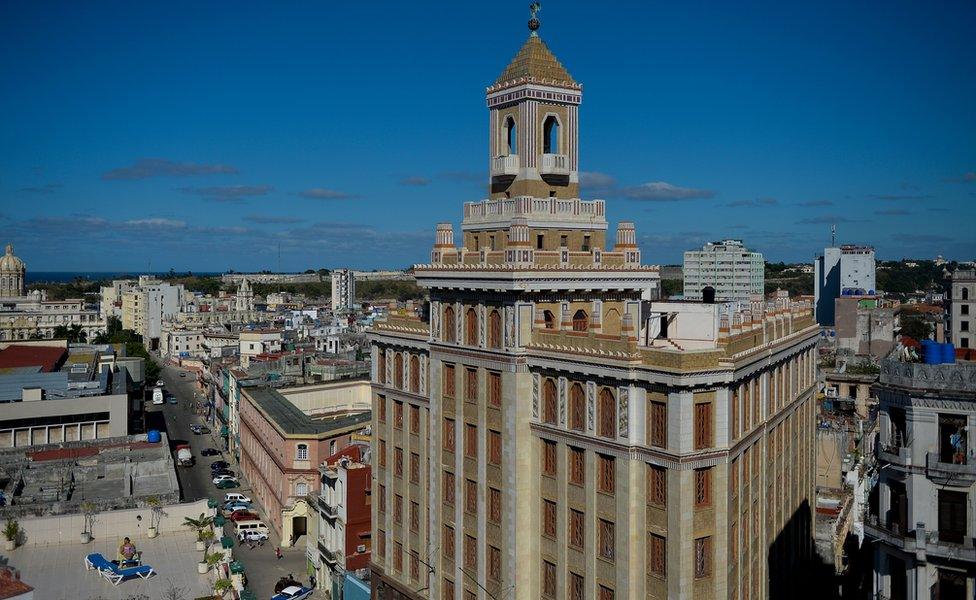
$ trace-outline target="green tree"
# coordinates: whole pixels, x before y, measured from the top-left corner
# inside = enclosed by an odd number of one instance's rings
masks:
[[[922,316],[903,316],[901,320],[901,334],[908,336],[917,340],[928,339],[931,333],[931,326]]]

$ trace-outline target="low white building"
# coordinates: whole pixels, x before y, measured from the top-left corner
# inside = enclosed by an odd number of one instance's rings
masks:
[[[266,329],[264,330],[252,330],[242,331],[239,336],[240,364],[245,369],[249,367],[251,358],[257,355],[281,351],[283,338],[281,330],[273,329]]]

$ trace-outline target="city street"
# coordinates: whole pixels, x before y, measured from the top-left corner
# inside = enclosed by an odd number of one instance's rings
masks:
[[[177,444],[189,443],[196,461],[193,467],[176,467],[184,502],[208,497],[222,503],[226,492],[239,492],[252,497],[249,484],[240,474],[240,467],[224,449],[224,440],[220,436],[220,425],[205,424],[203,416],[196,413],[196,402],[203,399],[197,391],[194,374],[188,372],[186,377],[180,377],[180,369],[165,364],[162,369],[162,378],[166,392],[176,397],[178,404],[150,405],[147,410],[148,427],[166,431],[173,453]],[[304,537],[293,548],[282,548],[283,558],[276,560],[274,549],[281,541],[272,528],[269,540],[262,546],[251,549],[247,546],[235,545],[233,558],[244,564],[248,581],[248,589],[254,591],[257,598],[271,598],[275,583],[282,577],[290,574],[307,586],[305,543]],[[228,490],[217,489],[212,483],[209,465],[218,460],[226,460],[239,479],[242,487]],[[204,424],[212,430],[209,434],[195,434],[190,429],[190,424]],[[205,448],[215,448],[223,452],[220,456],[202,457],[199,452]],[[225,527],[225,534],[234,538],[233,525],[229,520]],[[264,508],[254,502],[255,510],[264,518]],[[323,598],[324,592],[313,594],[313,598]]]

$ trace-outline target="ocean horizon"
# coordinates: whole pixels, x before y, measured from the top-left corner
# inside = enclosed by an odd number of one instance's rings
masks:
[[[168,275],[169,271],[148,273],[133,271],[64,271],[42,272],[28,271],[25,280],[25,284],[40,283],[64,283],[79,279],[91,281],[118,279],[135,279],[142,275],[151,275],[159,277]],[[191,271],[192,275],[199,276],[221,276],[222,272],[199,272]],[[177,275],[185,275],[185,272],[177,272]]]

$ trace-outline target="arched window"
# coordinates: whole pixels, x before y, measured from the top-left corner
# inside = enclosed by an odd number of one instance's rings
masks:
[[[555,329],[555,318],[552,312],[548,310],[544,310],[543,314],[545,326],[546,329]]]
[[[393,386],[398,389],[402,389],[403,385],[403,358],[401,353],[397,352],[394,356],[394,375]]]
[[[588,327],[588,315],[584,310],[580,309],[581,310],[577,310],[573,317],[573,330],[583,332],[587,331]]]
[[[415,355],[411,357],[409,366],[410,370],[409,377],[409,390],[413,393],[420,393],[420,388],[419,384],[420,378],[420,362],[418,357]]]
[[[515,119],[511,116],[509,116],[506,121],[505,129],[506,139],[506,155],[518,155],[517,136],[517,125]]]
[[[569,401],[570,421],[569,425],[571,429],[582,432],[585,428],[585,396],[582,385],[578,383],[574,383],[570,388]]]
[[[308,445],[304,444],[298,444],[296,448],[296,460],[303,461],[308,461]]]
[[[448,305],[444,310],[443,327],[443,337],[444,341],[453,343],[456,342],[456,323],[455,312],[452,306]]]
[[[543,127],[543,153],[548,154],[559,154],[559,122],[555,116],[551,115],[545,119]]]
[[[612,392],[609,389],[605,388],[601,390],[599,398],[599,429],[598,434],[603,437],[615,438],[616,406],[616,401]]]
[[[465,314],[465,344],[470,345],[478,345],[478,322],[477,313],[474,308],[468,308]]]
[[[964,300],[968,300],[969,296],[969,292],[968,288],[964,287],[963,287],[961,291],[961,299]]]
[[[556,424],[557,420],[557,391],[556,386],[552,379],[546,379],[543,385],[543,397],[542,418],[543,422],[551,424]]]
[[[502,321],[500,313],[498,310],[492,310],[489,315],[488,328],[488,344],[490,348],[499,349],[502,347]]]

